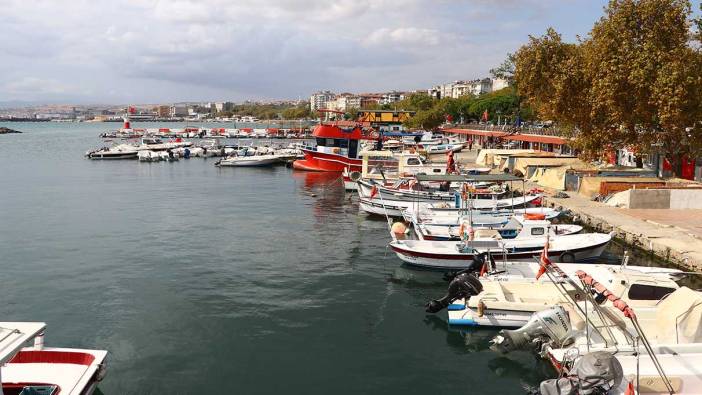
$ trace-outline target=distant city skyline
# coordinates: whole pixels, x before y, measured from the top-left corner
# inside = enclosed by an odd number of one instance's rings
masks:
[[[240,0],[235,2],[223,0],[136,0],[45,2],[40,3],[8,0],[0,14],[0,49],[5,57],[0,64],[0,102],[101,104],[298,99],[305,100],[315,91],[370,92],[424,90],[438,83],[484,77],[510,53],[527,41],[529,35],[540,35],[551,25],[572,42],[577,34],[585,35],[600,16],[607,0],[487,0],[426,2],[417,0],[350,0],[336,1],[314,0]]]

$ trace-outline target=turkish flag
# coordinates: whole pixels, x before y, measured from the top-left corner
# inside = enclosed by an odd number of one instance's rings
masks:
[[[540,257],[540,267],[536,277],[537,281],[547,270],[547,266],[551,265],[552,263],[548,257],[548,253],[549,243],[548,239],[547,239],[543,250]]]

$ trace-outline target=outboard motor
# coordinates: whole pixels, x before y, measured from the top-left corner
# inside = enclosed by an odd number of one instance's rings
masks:
[[[472,274],[466,271],[463,271],[458,274],[450,281],[447,295],[440,299],[428,302],[425,307],[425,311],[431,313],[436,313],[447,307],[451,303],[456,300],[462,298],[467,300],[472,296],[478,295],[483,289],[482,285],[478,279]]]
[[[544,395],[590,395],[609,394],[613,390],[618,389],[617,393],[624,393],[626,382],[623,378],[623,370],[621,365],[611,352],[600,351],[596,351],[584,355],[576,360],[572,368],[565,377],[547,380],[540,383],[539,391],[535,394]]]
[[[501,330],[491,341],[492,344],[491,349],[504,353],[522,348],[528,343],[545,342],[552,341],[558,346],[563,346],[569,340],[572,329],[569,316],[565,309],[561,306],[555,306],[546,310],[535,312],[527,323],[519,329],[513,330]]]

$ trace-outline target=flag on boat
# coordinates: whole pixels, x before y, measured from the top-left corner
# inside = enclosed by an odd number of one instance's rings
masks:
[[[370,199],[373,199],[378,193],[378,189],[376,185],[373,185],[370,192]]]
[[[540,261],[539,259],[540,266],[539,270],[536,276],[537,281],[547,270],[547,267],[552,264],[552,263],[548,256],[549,240],[548,236],[545,243],[544,248],[540,256]]]

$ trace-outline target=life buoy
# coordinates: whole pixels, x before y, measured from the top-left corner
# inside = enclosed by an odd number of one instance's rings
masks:
[[[524,216],[525,219],[530,220],[545,220],[546,218],[545,214],[537,213],[525,213]]]

